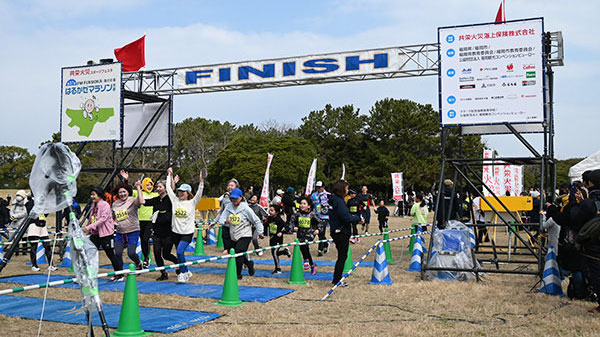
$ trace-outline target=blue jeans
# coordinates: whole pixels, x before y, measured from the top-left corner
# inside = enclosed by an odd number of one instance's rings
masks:
[[[185,255],[185,251],[188,246],[192,240],[193,234],[187,234],[183,235],[181,234],[173,233],[173,242],[176,244],[176,248],[178,263],[186,263]],[[188,266],[182,266],[179,270],[180,273],[184,273],[188,271]]]
[[[132,232],[123,234],[117,233],[115,235],[115,253],[119,269],[123,269],[123,262],[122,255],[124,248],[125,244],[127,244],[128,257],[138,266],[142,265],[140,259],[136,252],[137,243],[139,239],[140,230]]]

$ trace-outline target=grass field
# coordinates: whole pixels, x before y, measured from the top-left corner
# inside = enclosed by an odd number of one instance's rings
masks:
[[[248,303],[236,308],[213,306],[214,300],[176,296],[139,294],[140,306],[148,306],[217,312],[224,315],[213,321],[172,334],[174,336],[416,336],[597,336],[600,329],[600,316],[586,313],[594,304],[541,294],[529,289],[537,282],[534,276],[503,275],[493,274],[485,275],[482,282],[455,282],[421,281],[418,273],[405,271],[411,258],[406,255],[407,240],[392,242],[392,254],[396,262],[388,267],[394,285],[368,285],[372,270],[368,268],[360,268],[348,279],[349,287],[337,289],[326,302],[317,301],[332,287],[329,281],[308,281],[306,286],[289,286],[281,279],[245,277],[239,285],[293,288],[293,293],[266,303]],[[0,315],[0,325],[4,336],[32,336],[37,334],[38,321],[10,318]],[[42,328],[42,336],[85,336],[85,326],[44,322]],[[32,273],[25,257],[19,256],[12,259],[0,277]],[[48,292],[48,298],[76,300],[80,298],[80,290],[52,288]],[[367,238],[351,247],[355,261],[376,242],[376,238]],[[223,276],[194,274],[190,283],[223,284]],[[122,293],[101,292],[103,303],[121,304]],[[406,227],[411,219],[394,217],[390,219],[390,229]],[[139,275],[138,280],[154,281],[158,273]],[[19,295],[43,297],[43,289],[19,294]],[[206,253],[212,255],[221,253],[213,246],[205,246]],[[535,267],[510,264],[501,266],[506,269]],[[335,260],[336,253],[334,249],[321,259]],[[318,271],[332,272],[334,267],[318,267]],[[101,251],[100,258],[102,264],[109,264],[108,260]],[[17,284],[1,284],[2,289],[12,288]],[[257,265],[257,268],[271,270],[270,266]],[[175,281],[175,274],[171,271],[169,282]],[[68,275],[64,267],[57,273]],[[316,248],[313,244],[311,251],[316,257]],[[407,234],[407,232],[395,233],[394,237]],[[96,335],[101,335],[101,329],[95,328]],[[286,236],[286,242],[292,241],[292,236]],[[498,241],[500,245],[502,234],[498,233]],[[266,253],[262,258],[270,258],[270,254]],[[284,270],[289,270],[289,266],[283,266]],[[375,253],[368,259],[373,260]]]

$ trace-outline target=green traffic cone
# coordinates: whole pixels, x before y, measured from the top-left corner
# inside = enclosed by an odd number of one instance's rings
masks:
[[[224,249],[223,239],[222,234],[222,226],[219,226],[218,231],[218,236],[216,246],[216,248],[220,249]]]
[[[408,253],[411,254],[412,254],[413,249],[415,240],[415,237],[411,237],[410,240],[409,249]],[[414,224],[412,225],[411,226],[411,235],[416,234],[416,225]],[[385,237],[384,238],[385,240]],[[386,253],[387,255],[387,252]]]
[[[120,336],[144,336],[153,335],[153,333],[142,331],[141,326],[136,276],[133,272],[135,271],[135,264],[129,264],[129,268],[130,272],[127,276],[121,309],[118,328],[111,336],[119,337]]]
[[[394,263],[395,261],[392,257],[390,242],[384,242],[384,249],[386,256],[386,260],[388,264]],[[389,240],[389,234],[387,228],[384,228],[384,240]]]
[[[236,260],[234,257],[230,257],[228,260],[222,295],[221,300],[215,303],[216,305],[231,306],[236,307],[242,304],[241,300],[239,298],[238,280],[237,273]],[[231,255],[235,254],[235,250],[232,248],[229,253]]]
[[[194,256],[202,256],[206,255],[204,249],[202,233],[202,229],[200,227],[197,231],[197,234],[196,238]]]
[[[343,273],[347,273],[352,269],[353,265],[353,260],[351,250],[349,245],[348,248],[347,258],[344,265]]]
[[[299,284],[303,285],[306,284],[304,278],[304,274],[302,257],[299,245],[295,245],[293,252],[291,268],[288,284]],[[299,239],[295,239],[295,243],[299,243]]]

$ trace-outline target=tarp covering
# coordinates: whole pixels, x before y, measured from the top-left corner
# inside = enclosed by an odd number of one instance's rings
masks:
[[[568,174],[571,181],[581,180],[583,172],[589,170],[600,169],[600,150],[574,165],[570,168]]]

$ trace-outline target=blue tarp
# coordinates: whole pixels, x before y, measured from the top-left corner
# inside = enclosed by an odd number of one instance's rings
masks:
[[[161,294],[176,295],[190,297],[220,299],[223,291],[223,285],[198,284],[192,283],[178,284],[173,282],[157,281],[153,282],[141,281],[137,280],[138,293],[147,294]],[[243,286],[239,286],[239,292],[240,300],[244,301],[265,303],[266,302],[293,292],[293,289]],[[5,283],[9,282],[29,285],[33,284],[46,283],[47,275],[36,274],[1,278],[0,282]],[[98,279],[99,287],[100,291],[123,291],[125,286],[125,282],[112,282],[105,279]],[[57,281],[70,278],[66,276],[56,275],[51,275],[50,282]],[[63,288],[68,288],[79,289],[79,284],[66,284],[57,286]]]
[[[196,325],[218,318],[221,314],[198,311],[144,307],[140,307],[141,326],[143,330],[169,334]],[[47,321],[86,325],[86,316],[81,308],[81,302],[47,299],[46,301],[43,319]],[[39,320],[42,308],[43,299],[29,297],[1,295],[0,300],[0,314],[7,316]],[[104,304],[103,309],[108,326],[115,330],[118,326],[121,305]],[[100,321],[97,313],[93,313],[93,325],[100,326]]]

